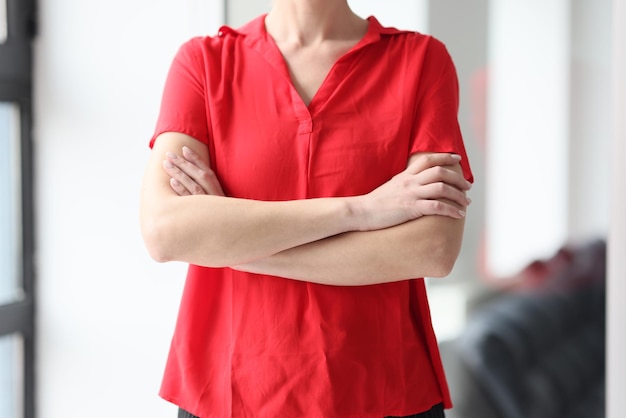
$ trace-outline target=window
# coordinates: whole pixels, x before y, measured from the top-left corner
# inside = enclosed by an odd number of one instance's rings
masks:
[[[1,2],[0,0],[0,44],[4,44],[7,39],[8,34],[7,31],[7,9],[6,0],[2,0]]]
[[[33,256],[34,251],[32,181],[31,123],[32,107],[32,49],[31,42],[34,35],[34,0],[0,0],[0,417],[34,418],[34,348],[35,344],[34,321],[34,310],[35,306]]]
[[[0,102],[0,194],[1,198],[0,205],[0,261],[0,304],[10,303],[19,300],[21,296],[19,277],[21,253],[20,249],[21,245],[21,212],[19,160],[20,151],[19,114],[18,107],[13,104]]]

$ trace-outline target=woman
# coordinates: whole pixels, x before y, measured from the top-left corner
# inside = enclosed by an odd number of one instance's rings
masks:
[[[443,408],[451,405],[431,323],[423,278],[447,276],[458,255],[472,178],[456,118],[458,95],[455,69],[443,45],[429,36],[382,27],[374,18],[363,20],[353,14],[345,0],[275,0],[271,11],[239,29],[223,27],[215,37],[194,38],[182,46],[170,69],[144,182],[141,212],[142,233],[151,256],[158,261],[189,262],[189,270],[160,395],[180,407],[180,417],[326,417],[443,416]]]

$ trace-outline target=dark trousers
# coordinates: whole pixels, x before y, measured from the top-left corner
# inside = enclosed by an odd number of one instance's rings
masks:
[[[428,411],[421,413],[404,417],[385,417],[388,418],[445,418],[444,408],[442,404],[440,404],[435,406]],[[199,418],[189,413],[182,409],[179,409],[178,418]]]

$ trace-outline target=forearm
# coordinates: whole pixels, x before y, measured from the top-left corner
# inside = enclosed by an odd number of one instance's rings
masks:
[[[397,226],[380,230],[363,232],[350,232],[317,241],[284,251],[270,257],[247,264],[235,267],[235,269],[256,273],[272,275],[322,284],[347,286],[376,284],[397,281],[419,277],[442,277],[447,275],[452,268],[460,250],[464,224],[464,220],[438,216],[427,216]]]
[[[147,167],[142,189],[140,218],[143,237],[150,255],[158,261],[179,261],[211,267],[230,266],[269,256],[284,250],[354,229],[357,216],[348,203],[356,198],[332,198],[271,202],[231,198],[213,194],[216,190],[221,191],[219,183],[199,180],[204,187],[203,194],[180,196],[172,189],[169,175],[163,167],[168,164],[166,156],[187,146],[208,164],[208,150],[205,145],[186,135],[174,133],[165,133],[156,141]],[[209,166],[199,170],[202,180],[211,179]],[[176,162],[183,167],[188,167],[180,156]]]
[[[303,245],[326,239],[328,243],[347,243],[333,246],[331,257],[353,249],[342,249],[341,245],[352,246],[351,234],[330,239],[334,236],[351,231],[380,231],[429,215],[444,215],[441,219],[463,219],[464,208],[469,202],[465,194],[469,186],[460,173],[457,156],[449,154],[436,154],[414,155],[406,169],[368,194],[357,196],[298,200],[275,202],[231,198],[220,195],[221,189],[208,165],[208,148],[186,135],[171,133],[161,135],[168,138],[156,141],[147,169],[142,191],[141,214],[142,233],[150,254],[158,261],[180,261],[210,267],[243,265],[284,252],[281,256],[262,263],[279,263],[286,256],[288,261],[281,263],[288,265],[292,253],[285,250],[293,249],[294,256],[304,249]],[[384,234],[366,235],[375,238],[374,242],[356,241],[365,254],[376,251],[376,243],[394,238]],[[195,157],[190,150],[185,158],[175,155],[176,150],[187,147],[194,150],[198,157],[195,165],[186,159]],[[304,277],[307,267],[316,265],[314,259],[293,277]],[[403,236],[410,250],[412,236]],[[272,273],[292,277],[291,271]],[[318,250],[321,258],[325,257],[325,251]],[[418,223],[427,227],[432,221]]]
[[[146,209],[142,218],[144,237],[153,257],[160,261],[181,261],[211,267],[229,266],[267,257],[279,252],[351,230],[353,218],[345,198],[300,200],[281,202],[268,202],[230,198],[219,196],[199,195],[182,197],[173,196],[169,199],[163,199],[158,207]]]

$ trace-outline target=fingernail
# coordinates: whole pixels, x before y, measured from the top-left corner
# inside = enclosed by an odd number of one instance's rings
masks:
[[[472,184],[471,182],[467,181],[466,182],[467,188],[470,189],[471,189],[473,185]]]
[[[183,146],[182,150],[187,153],[191,152],[191,149],[186,146]]]
[[[166,157],[170,159],[174,159],[178,158],[176,154],[173,153],[168,151],[167,153],[166,151]]]
[[[164,159],[163,164],[166,168],[172,168],[174,167],[172,163],[167,160],[165,160]]]
[[[466,198],[469,205],[470,204],[472,203],[472,199],[468,197]]]
[[[458,212],[460,216],[464,218],[466,216],[466,212],[464,211],[460,211]]]
[[[461,156],[457,154],[451,154],[451,157],[456,160],[459,161],[461,160]]]

